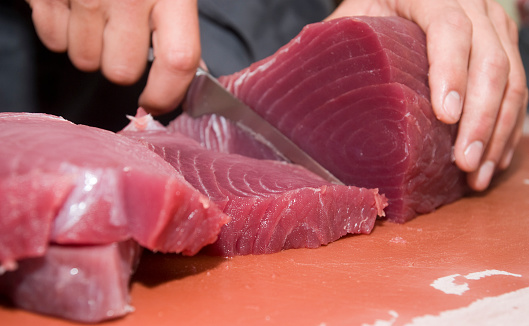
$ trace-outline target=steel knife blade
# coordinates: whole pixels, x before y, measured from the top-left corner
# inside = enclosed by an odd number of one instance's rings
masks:
[[[234,96],[219,83],[218,80],[202,68],[198,68],[195,76],[189,87],[183,103],[183,108],[186,113],[192,117],[198,117],[207,114],[216,114],[224,117],[234,122],[241,128],[251,133],[258,141],[262,142],[274,150],[285,161],[301,165],[330,182],[343,185],[343,183],[281,132],[248,106]]]

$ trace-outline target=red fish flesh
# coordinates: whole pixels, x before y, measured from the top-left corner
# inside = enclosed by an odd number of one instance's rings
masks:
[[[64,244],[107,244],[133,238],[143,246],[156,251],[194,254],[205,245],[215,241],[221,226],[228,221],[228,217],[192,186],[169,164],[137,142],[114,133],[86,126],[76,125],[60,118],[42,114],[18,113],[2,113],[0,117],[0,137],[5,140],[0,148],[0,257],[4,270],[14,269],[18,259],[43,255],[49,242]]]
[[[245,156],[216,152],[203,148],[200,144],[177,132],[143,130],[145,131],[123,131],[122,134],[144,143],[175,167],[193,186],[204,194],[230,217],[231,221],[222,228],[217,241],[208,248],[208,252],[225,256],[272,253],[285,249],[306,247],[315,248],[335,240],[349,233],[369,233],[373,228],[376,218],[384,214],[383,210],[387,204],[385,197],[379,194],[377,189],[369,189],[332,184],[300,166],[278,161],[253,159]]]
[[[193,118],[183,113],[169,123],[167,127],[170,130],[182,133],[200,143],[201,146],[210,150],[227,153],[237,153],[242,155],[259,159],[282,160],[282,157],[269,147],[262,142],[258,141],[250,135],[244,130],[235,126],[231,121],[221,116],[215,114],[202,116],[197,118]]]
[[[386,214],[391,221],[404,222],[421,213],[429,212],[441,205],[460,198],[466,190],[464,174],[452,163],[452,147],[457,126],[446,125],[435,118],[429,101],[428,66],[424,33],[415,23],[398,17],[350,17],[308,25],[294,39],[272,55],[232,75],[219,78],[226,88],[280,130],[346,184],[378,189],[388,197],[389,203]]]
[[[18,307],[35,312],[87,323],[93,323],[122,316],[134,310],[130,304],[129,287],[129,281],[139,258],[140,248],[133,240],[105,245],[75,247],[55,245],[51,245],[43,257],[23,259],[19,263],[19,268],[15,271],[8,272],[0,276],[0,292],[9,298]]]

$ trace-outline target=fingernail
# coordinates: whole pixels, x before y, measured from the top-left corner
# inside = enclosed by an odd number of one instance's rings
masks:
[[[471,171],[473,171],[477,169],[479,165],[483,151],[483,143],[480,141],[474,141],[468,146],[464,152],[464,154],[467,165]]]
[[[494,172],[495,166],[494,162],[490,161],[486,161],[486,162],[482,164],[478,171],[478,174],[476,180],[476,188],[479,190],[485,190],[488,186],[489,185],[492,178]]]
[[[447,95],[444,100],[443,107],[445,114],[449,117],[451,122],[454,123],[458,121],[461,115],[462,107],[462,105],[461,98],[458,92],[454,91],[450,91]]]

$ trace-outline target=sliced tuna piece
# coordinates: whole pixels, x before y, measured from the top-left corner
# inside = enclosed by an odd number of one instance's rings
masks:
[[[204,148],[198,143],[179,133],[146,130],[141,132],[123,132],[123,134],[144,143],[170,163],[194,186],[231,217],[231,221],[222,228],[217,241],[208,248],[208,252],[225,256],[272,253],[291,248],[315,248],[335,240],[349,233],[370,233],[378,216],[383,216],[383,209],[387,205],[385,197],[379,194],[377,189],[358,188],[353,186],[334,185],[300,166],[272,160],[259,160],[239,155],[216,152]]]
[[[192,118],[184,112],[168,124],[167,128],[171,131],[177,131],[193,139],[198,142],[205,148],[215,151],[227,153],[237,153],[242,155],[259,159],[281,160],[282,158],[273,150],[267,145],[255,139],[247,132],[235,126],[234,123],[220,115],[207,115],[196,118]]]
[[[168,163],[137,142],[114,133],[86,126],[76,125],[60,118],[42,114],[18,113],[2,113],[0,117],[0,137],[5,140],[0,148],[0,247],[0,258],[4,270],[14,268],[14,263],[17,259],[42,255],[49,241],[64,244],[105,244],[133,238],[143,246],[152,250],[193,254],[205,245],[214,242],[221,227],[229,218],[192,186]]]
[[[17,268],[16,259],[41,256],[45,254],[50,235],[50,228],[65,199],[73,188],[74,178],[69,175],[34,171],[23,175],[8,176],[4,174],[0,179],[0,275],[7,270],[13,270]],[[0,165],[10,157],[1,156]]]
[[[0,276],[0,292],[8,298],[15,306],[34,312],[87,323],[94,323],[122,316],[134,310],[130,304],[129,287],[129,282],[139,257],[140,248],[133,240],[123,242],[96,246],[71,246],[50,245],[44,256],[36,258],[30,258],[19,261],[19,268],[15,271],[6,273]]]
[[[428,66],[424,33],[416,24],[399,17],[355,17],[307,25],[299,35],[273,55],[237,73],[219,79],[231,92],[274,125],[346,184],[378,189],[389,198],[389,206],[386,212],[388,219],[398,222],[405,222],[418,214],[432,211],[437,207],[461,197],[466,191],[464,173],[458,170],[451,156],[457,126],[446,125],[436,119],[429,103]]]

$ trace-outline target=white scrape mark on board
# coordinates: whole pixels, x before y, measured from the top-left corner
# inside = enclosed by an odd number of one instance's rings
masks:
[[[470,289],[468,283],[464,283],[458,284],[455,281],[457,277],[462,277],[469,280],[478,280],[484,277],[492,276],[497,275],[505,275],[517,277],[521,277],[523,275],[506,272],[498,270],[487,270],[480,272],[470,273],[464,276],[459,274],[455,274],[443,277],[436,279],[433,283],[429,284],[436,289],[442,291],[447,294],[461,295]]]
[[[504,275],[517,277],[521,277],[523,276],[519,274],[515,274],[503,271],[497,270],[488,270],[480,272],[470,273],[465,276],[466,279],[472,280],[476,280],[489,276],[500,275]]]
[[[447,276],[436,279],[433,283],[429,284],[436,289],[442,291],[447,294],[452,294],[461,295],[465,292],[469,290],[469,287],[467,283],[457,284],[455,282],[456,277],[461,277],[460,273]]]
[[[397,236],[390,239],[390,242],[395,243],[404,244],[408,242],[403,238],[399,236]]]
[[[390,310],[388,312],[391,317],[391,319],[389,320],[376,320],[374,324],[362,324],[362,326],[392,326],[395,322],[397,319],[399,315],[396,311]]]
[[[442,326],[449,325],[451,326],[468,325],[493,326],[498,325],[529,325],[527,317],[529,314],[529,287],[494,297],[488,297],[477,300],[465,307],[457,309],[445,311],[436,316],[428,315],[417,317],[404,326]]]

